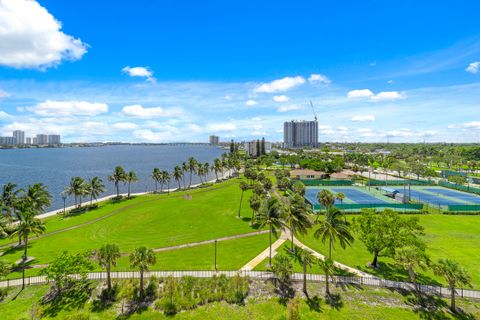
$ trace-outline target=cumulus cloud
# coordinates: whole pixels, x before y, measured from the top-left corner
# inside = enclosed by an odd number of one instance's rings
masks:
[[[248,106],[254,106],[258,104],[258,102],[254,100],[250,99],[251,100],[248,100],[244,103]]]
[[[301,85],[305,83],[305,79],[299,75],[295,77],[287,77],[280,79],[275,80],[269,83],[265,83],[261,85],[254,89],[254,92],[263,93],[269,93],[282,92],[287,91],[297,86]]]
[[[278,112],[286,112],[290,111],[299,110],[303,109],[303,107],[299,105],[285,105],[287,106],[282,106],[277,109]]]
[[[104,103],[91,102],[83,101],[60,101],[48,100],[31,107],[26,108],[27,110],[32,112],[40,116],[46,117],[53,116],[51,117],[66,116],[95,116],[104,113],[108,112],[108,105]]]
[[[355,90],[352,90],[347,93],[347,97],[350,99],[368,99],[372,101],[378,102],[379,101],[392,101],[405,98],[404,97],[404,95],[396,91],[382,92],[375,94],[372,91],[368,89],[359,89]]]
[[[475,61],[477,62],[470,63],[466,69],[465,70],[470,73],[475,74],[477,74],[480,68],[480,61]]]
[[[327,84],[331,83],[331,81],[327,76],[320,74],[311,74],[308,80],[311,84],[320,83]]]
[[[183,113],[181,109],[177,108],[166,109],[159,107],[144,107],[140,105],[129,105],[131,106],[126,106],[121,110],[120,114],[127,116],[133,117],[144,118],[167,117],[171,117],[180,115]]]
[[[233,123],[213,123],[208,125],[207,126],[207,130],[215,132],[228,131],[233,131],[237,129],[237,126]]]
[[[371,115],[357,115],[353,117],[352,116],[351,121],[356,122],[360,122],[375,121],[375,116]]]
[[[466,122],[462,124],[456,124],[448,125],[448,128],[451,129],[480,129],[480,121],[472,121],[470,122]]]
[[[147,81],[151,82],[155,82],[156,79],[153,76],[153,71],[149,70],[148,67],[133,67],[127,66],[122,69],[123,72],[127,74],[131,77],[141,77],[146,78]]]
[[[133,130],[138,128],[138,125],[134,123],[130,122],[117,122],[112,125],[113,128],[119,130]]]
[[[36,1],[32,0],[2,0],[0,3],[0,65],[18,68],[25,68],[44,69],[57,65],[63,60],[78,60],[87,52],[87,45],[80,40],[66,34],[61,31],[61,23],[54,18],[49,12]]]
[[[0,110],[0,119],[2,119],[2,120],[10,118],[10,115],[9,114],[5,112]]]
[[[162,142],[169,141],[175,136],[175,132],[169,131],[170,130],[160,131],[153,131],[149,129],[141,129],[139,130],[134,130],[133,134],[139,141],[156,142]]]
[[[278,102],[286,102],[290,100],[290,98],[288,96],[284,95],[273,96],[273,101]]]

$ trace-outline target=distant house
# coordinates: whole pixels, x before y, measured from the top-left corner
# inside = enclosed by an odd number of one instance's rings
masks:
[[[295,169],[290,171],[290,177],[294,179],[308,180],[317,179],[323,179],[327,177],[327,174],[324,172],[307,169]]]
[[[352,174],[349,174],[351,173],[347,171],[344,171],[340,172],[335,172],[331,174],[330,175],[330,179],[335,180],[349,180],[352,178]]]

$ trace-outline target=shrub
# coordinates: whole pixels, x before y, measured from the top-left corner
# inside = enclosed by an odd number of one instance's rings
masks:
[[[298,297],[296,297],[288,301],[287,308],[287,320],[298,320],[300,319],[299,304],[300,302]]]

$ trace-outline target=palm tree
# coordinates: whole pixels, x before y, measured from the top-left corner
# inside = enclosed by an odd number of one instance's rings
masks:
[[[428,257],[425,252],[416,247],[412,246],[407,246],[401,248],[396,251],[395,256],[395,263],[399,266],[403,268],[407,271],[409,279],[414,285],[417,293],[419,292],[417,283],[416,278],[417,278],[416,269],[420,269],[425,270],[427,267],[429,262]]]
[[[191,186],[192,180],[192,176],[194,172],[196,172],[198,166],[198,162],[195,158],[191,157],[188,160],[188,169],[190,174],[189,177],[189,189]]]
[[[292,189],[293,187],[293,191],[301,196],[304,196],[306,191],[305,185],[300,181],[294,183]]]
[[[90,197],[90,202],[91,206],[93,202],[93,199],[97,200],[98,196],[100,196],[106,189],[102,179],[98,177],[93,177],[95,178],[91,178],[88,182],[88,189]]]
[[[324,245],[328,239],[329,251],[329,258],[332,258],[332,251],[333,243],[337,241],[339,242],[341,247],[345,249],[347,245],[351,245],[354,240],[350,230],[349,223],[342,219],[341,220],[342,214],[338,209],[335,208],[328,210],[325,216],[325,219],[319,222],[319,227],[314,233],[314,237],[318,239],[320,238]]]
[[[325,275],[326,285],[326,289],[325,291],[326,297],[330,297],[329,283],[329,279],[333,273],[335,269],[334,262],[332,259],[328,258],[323,258],[325,259],[320,259],[319,258],[318,263],[320,267],[323,271]]]
[[[107,275],[107,280],[108,292],[110,293],[112,288],[110,272],[112,266],[116,266],[117,259],[121,257],[119,247],[115,244],[105,244],[97,251],[95,256],[100,267],[105,268]]]
[[[440,259],[437,264],[434,265],[433,268],[435,275],[444,277],[448,285],[451,292],[451,301],[450,308],[453,313],[456,313],[455,294],[455,289],[458,285],[471,286],[471,278],[467,271],[457,262],[449,259]]]
[[[261,206],[261,201],[260,197],[256,194],[252,194],[252,195],[249,200],[249,205],[252,210],[252,217],[250,221],[250,225],[252,225],[253,224],[256,213],[257,213]]]
[[[244,192],[248,189],[248,185],[244,181],[240,181],[239,186],[241,190],[241,196],[239,209],[238,214],[238,218],[240,218],[241,211],[243,199]]]
[[[116,188],[117,198],[118,199],[120,198],[120,194],[119,187],[120,182],[124,182],[126,177],[126,174],[124,169],[120,166],[116,166],[112,175],[108,176],[108,180],[114,182],[115,188]]]
[[[317,195],[318,202],[324,207],[327,212],[328,212],[333,205],[334,203],[334,195],[330,190],[326,189],[322,189]]]
[[[345,199],[345,194],[341,192],[338,192],[335,197],[336,199],[340,201],[341,204],[343,204],[343,200]]]
[[[69,185],[65,190],[68,195],[74,195],[75,205],[78,208],[82,207],[81,206],[81,197],[86,194],[87,189],[87,185],[82,177],[72,177]]]
[[[139,181],[139,180],[135,172],[134,171],[130,171],[126,174],[125,179],[126,183],[127,181],[128,187],[128,193],[127,197],[129,198],[131,193],[130,192],[130,186],[132,182],[136,182]]]
[[[183,171],[181,167],[179,166],[175,166],[173,174],[173,178],[178,182],[178,190],[182,189],[181,188],[181,183],[180,183],[183,177]]]
[[[316,259],[309,250],[308,250],[295,246],[295,247],[291,253],[290,253],[294,260],[301,264],[303,269],[303,291],[308,298],[307,285],[306,275],[307,273],[307,268],[312,266]]]
[[[261,209],[257,214],[255,218],[256,223],[258,223],[260,228],[269,227],[269,265],[271,265],[272,253],[272,233],[276,235],[277,231],[283,227],[283,223],[282,210],[279,202],[277,198],[271,197],[263,202]]]
[[[182,173],[182,180],[184,188],[186,189],[186,183],[185,174],[189,171],[188,164],[185,162],[183,162],[181,167]]]
[[[293,252],[294,240],[294,236],[298,234],[305,235],[310,227],[313,225],[309,217],[310,209],[306,204],[304,198],[297,194],[294,195],[294,196],[287,198],[285,203],[283,207],[285,215],[285,224],[289,227],[291,235],[291,249]]]
[[[155,190],[154,192],[156,193],[158,189],[157,185],[160,180],[161,172],[159,168],[154,168],[151,176],[155,183]]]
[[[222,164],[221,160],[217,158],[218,159],[215,159],[212,168],[213,166],[213,170],[216,176],[216,181],[219,181],[218,173],[222,171]]]
[[[28,246],[29,235],[33,233],[37,236],[41,234],[45,231],[45,226],[41,219],[35,218],[35,215],[30,203],[27,201],[25,201],[19,215],[19,222],[14,232],[9,236],[13,237],[18,236],[22,238],[24,243],[24,259],[26,259]]]
[[[132,268],[138,268],[140,273],[140,296],[143,297],[144,287],[143,279],[144,277],[144,272],[149,270],[149,266],[156,264],[156,257],[152,249],[148,249],[143,246],[135,249],[133,253],[130,254],[130,262]]]
[[[166,182],[167,186],[167,192],[169,193],[170,190],[169,186],[170,180],[171,178],[169,173],[167,172],[169,171],[163,171],[160,173],[161,191],[162,193],[163,191],[163,187]]]
[[[13,217],[15,209],[15,206],[18,200],[20,193],[24,191],[21,189],[17,189],[17,185],[13,183],[9,182],[2,186],[2,188],[1,201],[3,205],[2,212],[9,216],[9,217]]]
[[[29,186],[26,191],[24,197],[27,198],[30,203],[35,214],[38,214],[43,212],[51,205],[51,201],[52,197],[48,191],[46,186],[41,183],[36,183],[36,184]]]

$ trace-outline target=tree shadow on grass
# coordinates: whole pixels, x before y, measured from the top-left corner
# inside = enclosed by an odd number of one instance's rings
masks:
[[[344,304],[343,302],[340,294],[332,293],[330,293],[326,298],[326,303],[336,310],[341,310],[339,309],[343,308]]]
[[[24,247],[23,245],[20,245],[20,246],[16,244],[7,248],[3,251],[2,258],[8,256],[8,255],[12,255],[22,253],[23,255]],[[29,249],[31,245],[29,243]]]
[[[58,291],[56,287],[52,286],[47,294],[41,299],[41,304],[45,306],[43,310],[43,315],[49,317],[53,317],[57,316],[60,311],[65,310],[72,310],[79,309],[83,307],[90,297],[91,293],[93,289],[91,283],[78,283],[62,290]]]
[[[310,310],[320,313],[323,311],[321,307],[321,304],[322,300],[320,297],[316,296],[307,299],[306,302]]]
[[[364,266],[358,266],[356,267],[362,271],[378,276],[382,278],[396,281],[400,281],[409,282],[408,273],[404,269],[393,264],[392,263],[378,262],[378,267],[376,268]],[[417,274],[417,279],[418,283],[430,285],[441,286],[442,284],[430,277],[423,274]]]

